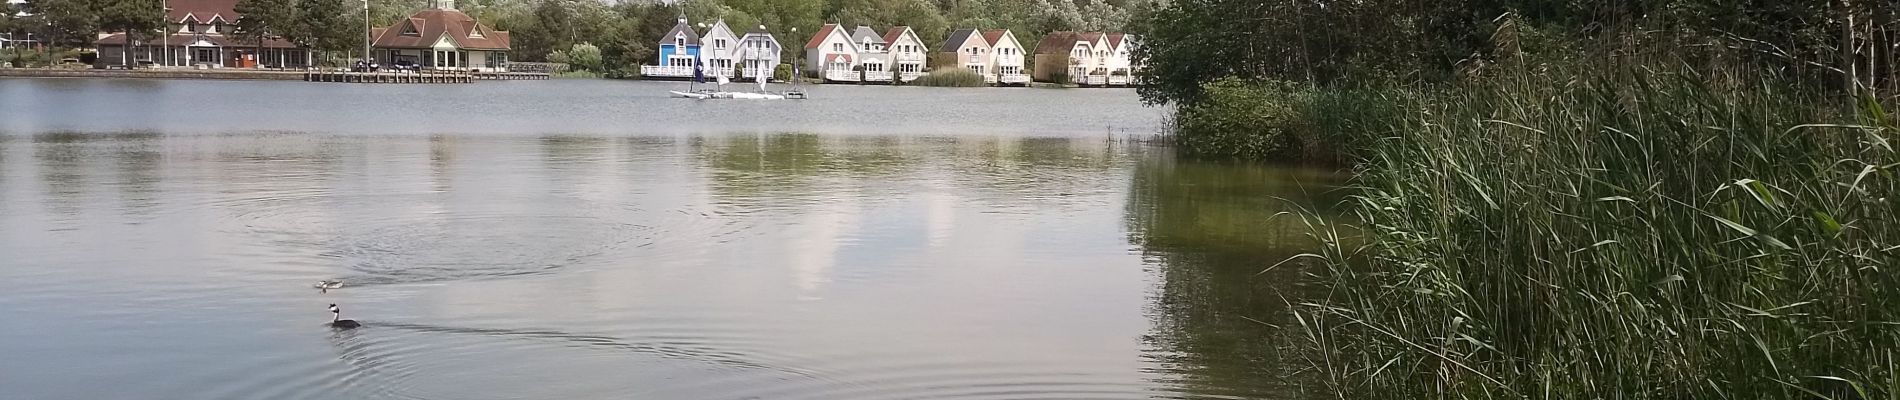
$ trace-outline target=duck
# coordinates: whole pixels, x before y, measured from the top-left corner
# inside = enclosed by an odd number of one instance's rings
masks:
[[[335,304],[329,304],[329,311],[333,313],[333,319],[329,326],[340,329],[353,329],[361,327],[361,324],[354,320],[340,319],[340,308]]]
[[[341,280],[322,280],[313,285],[313,287],[317,288],[324,292],[331,289],[339,289],[345,286]]]

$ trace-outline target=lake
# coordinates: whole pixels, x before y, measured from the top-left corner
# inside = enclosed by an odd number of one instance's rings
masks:
[[[1336,200],[1337,176],[1319,172],[1176,160],[1168,149],[1134,141],[1158,131],[1166,111],[1144,107],[1130,90],[962,89],[820,86],[808,101],[698,101],[664,98],[682,83],[563,80],[403,86],[287,82],[0,79],[0,320],[0,391],[6,398],[395,399],[787,399],[1286,398],[1296,394],[1295,357],[1282,357],[1276,340],[1297,271],[1257,272],[1304,249],[1303,231],[1276,212]],[[331,302],[366,327],[345,332],[327,328]],[[324,293],[310,287],[319,279],[342,279],[347,287]]]

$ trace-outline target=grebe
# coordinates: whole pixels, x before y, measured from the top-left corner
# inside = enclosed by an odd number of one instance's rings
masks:
[[[352,329],[361,327],[361,324],[354,320],[340,319],[340,308],[335,304],[330,304],[329,311],[333,313],[333,319],[329,326],[334,328],[347,329]]]

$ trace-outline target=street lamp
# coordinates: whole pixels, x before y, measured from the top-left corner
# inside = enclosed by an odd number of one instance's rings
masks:
[[[364,60],[365,72],[368,72],[368,66],[373,63],[373,59],[371,55],[372,49],[371,50],[373,39],[370,18],[369,0],[363,0],[363,5],[365,28],[365,49]]]
[[[794,84],[798,83],[802,77],[802,63],[803,51],[799,52],[795,52],[795,63],[791,78]],[[794,26],[791,30],[792,35],[790,39],[797,40],[799,28]],[[777,66],[773,66],[774,70]]]

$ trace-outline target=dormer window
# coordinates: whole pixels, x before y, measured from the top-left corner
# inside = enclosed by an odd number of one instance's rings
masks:
[[[405,25],[401,35],[408,36],[420,36],[420,32],[416,28],[413,23]]]
[[[219,33],[224,31],[224,24],[221,22],[214,22],[211,28],[207,33]]]
[[[484,36],[477,28],[472,28],[468,36],[471,38],[475,38],[477,39],[484,38]]]
[[[198,22],[194,20],[195,21],[188,21],[186,25],[187,30],[192,33],[199,33],[199,26]]]
[[[682,49],[686,46],[683,34],[679,34],[681,35],[676,35],[676,48]]]

